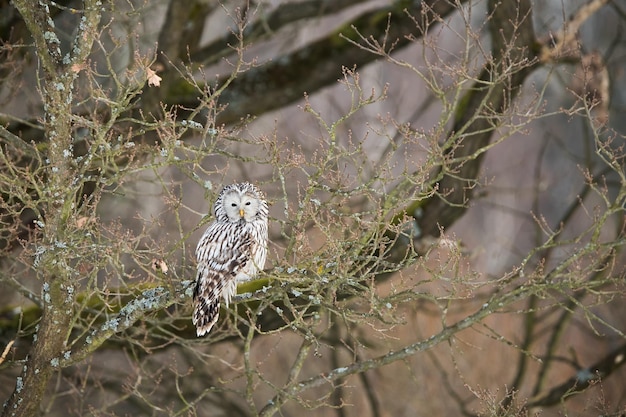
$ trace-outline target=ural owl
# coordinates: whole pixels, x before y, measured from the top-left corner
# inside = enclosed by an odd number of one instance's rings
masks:
[[[209,332],[218,319],[220,298],[223,295],[227,307],[236,292],[237,283],[254,278],[258,271],[263,269],[267,254],[268,226],[268,206],[261,191],[250,183],[239,183],[226,186],[220,193],[214,205],[215,220],[210,224],[198,243],[196,257],[198,262],[196,283],[193,295],[194,309],[192,320],[197,329],[197,336],[202,336]]]

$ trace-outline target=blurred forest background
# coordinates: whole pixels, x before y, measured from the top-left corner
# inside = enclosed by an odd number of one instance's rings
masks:
[[[626,305],[624,240],[626,97],[626,1],[434,0],[410,1],[303,0],[299,1],[172,0],[0,0],[0,394],[3,416],[421,416],[444,415],[489,416],[625,415]],[[207,337],[197,339],[190,319],[196,243],[210,218],[212,204],[223,185],[248,180],[263,189],[271,205],[269,261],[258,280],[239,286],[239,295]]]

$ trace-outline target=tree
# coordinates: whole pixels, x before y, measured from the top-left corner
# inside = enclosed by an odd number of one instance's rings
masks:
[[[179,2],[24,1],[2,2],[2,33],[1,194],[2,376],[6,398],[2,416],[58,415],[293,415],[301,413],[374,416],[412,414],[520,415],[574,413],[592,409],[606,415],[625,411],[619,376],[626,352],[622,306],[624,297],[623,210],[626,195],[621,128],[615,82],[623,33],[603,34],[606,18],[623,27],[621,3],[589,0],[576,9],[514,0],[401,2],[309,1],[278,4],[194,1],[184,8]],[[237,299],[207,338],[197,339],[189,316],[194,275],[193,250],[220,186],[235,180],[252,180],[265,190],[271,203],[270,263],[260,279],[240,286]]]

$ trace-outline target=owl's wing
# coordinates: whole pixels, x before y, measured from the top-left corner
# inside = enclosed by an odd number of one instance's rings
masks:
[[[192,320],[197,329],[197,335],[201,336],[209,332],[218,319],[220,299],[226,288],[226,301],[228,302],[235,288],[235,278],[238,273],[251,259],[252,235],[234,224],[212,223],[200,240],[196,252],[198,263],[198,273],[193,295],[194,309]]]

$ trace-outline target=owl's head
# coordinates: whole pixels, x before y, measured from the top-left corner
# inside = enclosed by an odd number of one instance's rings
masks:
[[[242,220],[249,222],[259,219],[266,218],[268,213],[268,207],[261,191],[253,185],[248,183],[238,183],[224,187],[216,201],[214,209],[215,215],[218,221],[238,222]]]

